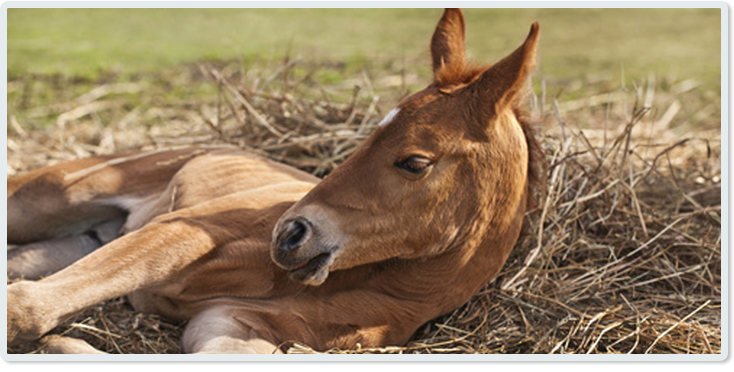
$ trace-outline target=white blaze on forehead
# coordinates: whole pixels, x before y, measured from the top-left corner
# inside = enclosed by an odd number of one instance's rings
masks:
[[[385,117],[377,126],[382,127],[388,124],[393,120],[400,110],[399,108],[395,108],[389,112]]]

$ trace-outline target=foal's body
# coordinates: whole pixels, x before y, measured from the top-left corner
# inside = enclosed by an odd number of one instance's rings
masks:
[[[98,219],[85,221],[81,234],[129,213],[120,238],[65,270],[34,284],[33,292],[23,294],[43,303],[46,298],[55,299],[42,307],[47,311],[54,310],[54,303],[59,297],[84,298],[88,283],[95,283],[109,298],[129,293],[130,302],[138,311],[159,314],[173,320],[191,320],[184,337],[184,351],[191,352],[271,353],[280,351],[275,342],[299,341],[317,349],[362,347],[405,344],[418,326],[459,306],[501,268],[501,259],[488,272],[475,272],[488,266],[483,262],[460,263],[471,257],[446,259],[442,256],[425,260],[387,260],[332,273],[329,280],[318,286],[309,286],[291,280],[270,258],[271,234],[279,218],[318,183],[319,179],[292,168],[233,149],[189,149],[158,152],[107,166],[111,159],[84,159],[46,168],[9,181],[8,211],[23,210],[30,220],[35,220],[27,211],[39,210],[45,205],[44,215],[53,215],[47,200],[21,198],[24,193],[39,195],[42,187],[63,190],[68,199],[82,199],[57,207],[59,215],[74,210],[112,210]],[[8,230],[9,241],[21,241],[29,224],[18,224],[10,218]],[[466,276],[451,279],[441,273],[452,273],[457,268],[445,265],[447,261],[462,265]],[[117,267],[120,271],[112,278],[107,271],[89,271],[89,267]],[[104,164],[93,173],[85,174],[83,184],[73,174]],[[39,226],[39,219],[30,225],[40,231],[50,231],[55,226]],[[53,325],[72,314],[63,313],[53,315]],[[36,338],[49,330],[45,327],[31,337]],[[81,346],[76,352],[93,352]],[[520,213],[514,225],[522,224]],[[17,283],[12,290],[23,289]],[[49,185],[49,179],[60,183]]]
[[[128,295],[135,309],[189,322],[184,335],[184,351],[191,353],[275,353],[291,342],[302,342],[318,350],[405,344],[420,325],[461,305],[499,272],[519,235],[528,201],[532,139],[516,114],[515,98],[529,71],[537,41],[537,25],[522,47],[490,70],[466,68],[463,53],[463,15],[448,9],[438,26],[432,46],[436,79],[433,85],[403,102],[358,152],[323,181],[298,170],[233,149],[185,149],[76,160],[41,169],[8,181],[8,242],[20,246],[8,252],[9,274],[30,278],[57,272],[37,282],[21,281],[8,287],[8,344],[35,340],[81,309],[115,296]],[[47,338],[48,352],[98,352],[77,339]],[[88,253],[94,251],[60,271],[56,271]]]

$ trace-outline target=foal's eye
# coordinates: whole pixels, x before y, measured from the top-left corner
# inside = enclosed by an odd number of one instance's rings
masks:
[[[407,159],[394,163],[395,166],[414,174],[420,174],[426,171],[432,165],[432,161],[425,157],[415,155],[407,158]]]

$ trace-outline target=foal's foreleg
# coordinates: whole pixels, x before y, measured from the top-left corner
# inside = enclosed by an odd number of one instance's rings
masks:
[[[248,319],[247,315],[242,316],[242,310],[236,307],[224,306],[215,306],[196,315],[189,323],[183,337],[183,345],[185,353],[210,354],[281,354],[282,352],[274,341],[271,331],[263,329],[256,329],[252,326],[258,322],[254,319]]]
[[[200,228],[187,224],[185,220],[169,220],[150,224],[143,228],[113,241],[61,271],[37,282],[21,281],[7,287],[8,319],[8,344],[36,340],[67,318],[82,310],[99,302],[164,282],[172,275],[214,248],[215,244],[207,232]]]
[[[188,353],[205,354],[281,354],[282,352],[275,343],[267,340],[237,314],[240,312],[236,307],[222,306],[216,306],[203,311],[191,319],[184,334],[183,341],[184,351]],[[40,352],[44,354],[106,354],[90,345],[83,340],[55,335],[49,335],[40,340],[42,345]]]
[[[43,338],[41,342],[43,345],[39,352],[42,354],[108,354],[95,348],[83,340],[55,335],[51,335]]]

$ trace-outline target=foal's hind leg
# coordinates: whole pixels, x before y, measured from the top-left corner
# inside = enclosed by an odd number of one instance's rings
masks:
[[[15,247],[7,252],[7,276],[12,279],[21,278],[29,280],[36,280],[54,273],[78,260],[105,244],[117,238],[124,222],[125,218],[119,218],[101,224],[90,229],[86,234],[69,236],[41,241]]]
[[[207,151],[196,149],[185,149],[125,155],[106,156],[74,160],[46,167],[9,179],[7,184],[8,244],[19,245],[74,235],[83,235],[102,223],[121,218],[163,193],[175,173],[192,158]]]
[[[153,202],[160,197],[176,173],[191,159],[205,152],[204,150],[188,149],[80,159],[45,167],[8,180],[7,214],[8,274],[11,278],[23,277],[27,279],[34,279],[51,274],[69,265],[103,245],[115,239],[121,234],[122,226],[132,215],[137,222],[141,220],[141,215],[152,215],[148,210],[156,206]]]

